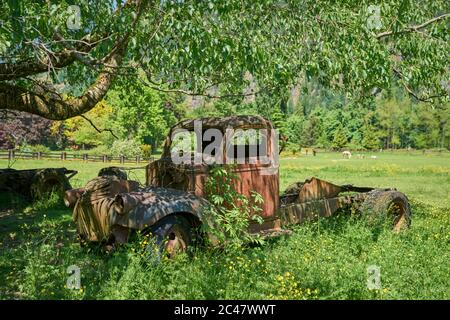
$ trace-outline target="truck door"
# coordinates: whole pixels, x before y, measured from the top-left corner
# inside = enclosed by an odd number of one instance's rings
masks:
[[[226,164],[234,164],[234,172],[238,178],[235,184],[235,189],[249,198],[252,191],[259,193],[264,200],[261,214],[265,221],[261,229],[267,229],[272,227],[269,224],[277,224],[277,212],[279,201],[278,147],[274,138],[274,130],[271,128],[259,128],[245,127],[232,130],[226,130],[226,141],[225,146]],[[273,229],[278,226],[272,225]]]

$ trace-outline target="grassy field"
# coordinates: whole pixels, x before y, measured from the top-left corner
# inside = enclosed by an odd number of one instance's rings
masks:
[[[280,177],[282,190],[290,183],[313,176],[339,183],[350,183],[363,186],[394,187],[406,193],[412,203],[413,221],[410,229],[398,234],[393,233],[388,226],[373,228],[364,218],[343,215],[293,227],[293,235],[266,243],[260,247],[243,249],[225,253],[196,250],[193,255],[183,255],[174,260],[152,265],[140,257],[137,243],[132,243],[111,255],[92,248],[80,247],[76,239],[74,226],[71,222],[71,212],[56,199],[25,205],[18,199],[11,200],[5,195],[0,195],[0,299],[248,299],[450,299],[450,154],[394,153],[377,153],[375,160],[368,155],[363,159],[343,159],[338,153],[319,153],[316,157],[286,156],[281,161]],[[19,160],[13,165],[15,169],[63,166],[80,171],[72,181],[73,186],[83,186],[105,164],[72,162]],[[81,268],[81,290],[66,289],[67,268],[73,264]],[[381,270],[381,288],[373,291],[367,288],[367,268],[374,265]],[[144,182],[144,170],[134,170],[131,177]],[[0,167],[6,167],[6,161],[0,161]]]

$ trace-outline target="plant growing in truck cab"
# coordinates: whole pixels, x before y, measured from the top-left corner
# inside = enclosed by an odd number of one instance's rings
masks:
[[[265,201],[259,193],[252,191],[250,198],[248,198],[236,190],[233,181],[240,178],[233,172],[233,165],[226,166],[215,166],[210,169],[210,174],[205,184],[206,190],[206,197],[211,204],[205,211],[206,217],[210,222],[202,224],[202,230],[212,236],[218,245],[230,248],[238,248],[247,243],[262,243],[262,238],[249,234],[249,230],[250,221],[263,222],[262,217],[258,214],[262,211],[261,206]]]

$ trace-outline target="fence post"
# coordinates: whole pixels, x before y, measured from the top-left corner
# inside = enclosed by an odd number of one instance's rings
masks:
[[[138,154],[136,157],[136,163],[139,164],[140,162],[140,157]]]
[[[15,158],[15,150],[13,149],[9,149],[8,152],[8,159],[9,161],[13,161]]]
[[[62,152],[61,155],[61,160],[66,160],[67,155],[66,152]]]
[[[102,162],[105,163],[106,161],[106,157],[104,154],[102,157]]]
[[[88,155],[87,154],[83,154],[83,161],[87,161],[88,159]]]
[[[37,153],[37,159],[40,160],[42,159],[42,153],[43,152],[39,151]]]
[[[124,156],[120,156],[120,163],[123,164],[124,164],[125,160],[125,157]]]

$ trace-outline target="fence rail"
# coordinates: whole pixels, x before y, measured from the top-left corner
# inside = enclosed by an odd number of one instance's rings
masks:
[[[0,159],[6,159],[10,161],[13,161],[17,159],[32,159],[39,160],[43,159],[52,160],[73,161],[71,160],[90,162],[101,162],[106,163],[117,162],[121,164],[132,163],[138,164],[151,161],[152,159],[148,159],[138,156],[130,158],[123,156],[114,157],[106,155],[97,155],[85,154],[62,152],[34,152],[20,151],[11,149],[9,150],[0,150]]]

